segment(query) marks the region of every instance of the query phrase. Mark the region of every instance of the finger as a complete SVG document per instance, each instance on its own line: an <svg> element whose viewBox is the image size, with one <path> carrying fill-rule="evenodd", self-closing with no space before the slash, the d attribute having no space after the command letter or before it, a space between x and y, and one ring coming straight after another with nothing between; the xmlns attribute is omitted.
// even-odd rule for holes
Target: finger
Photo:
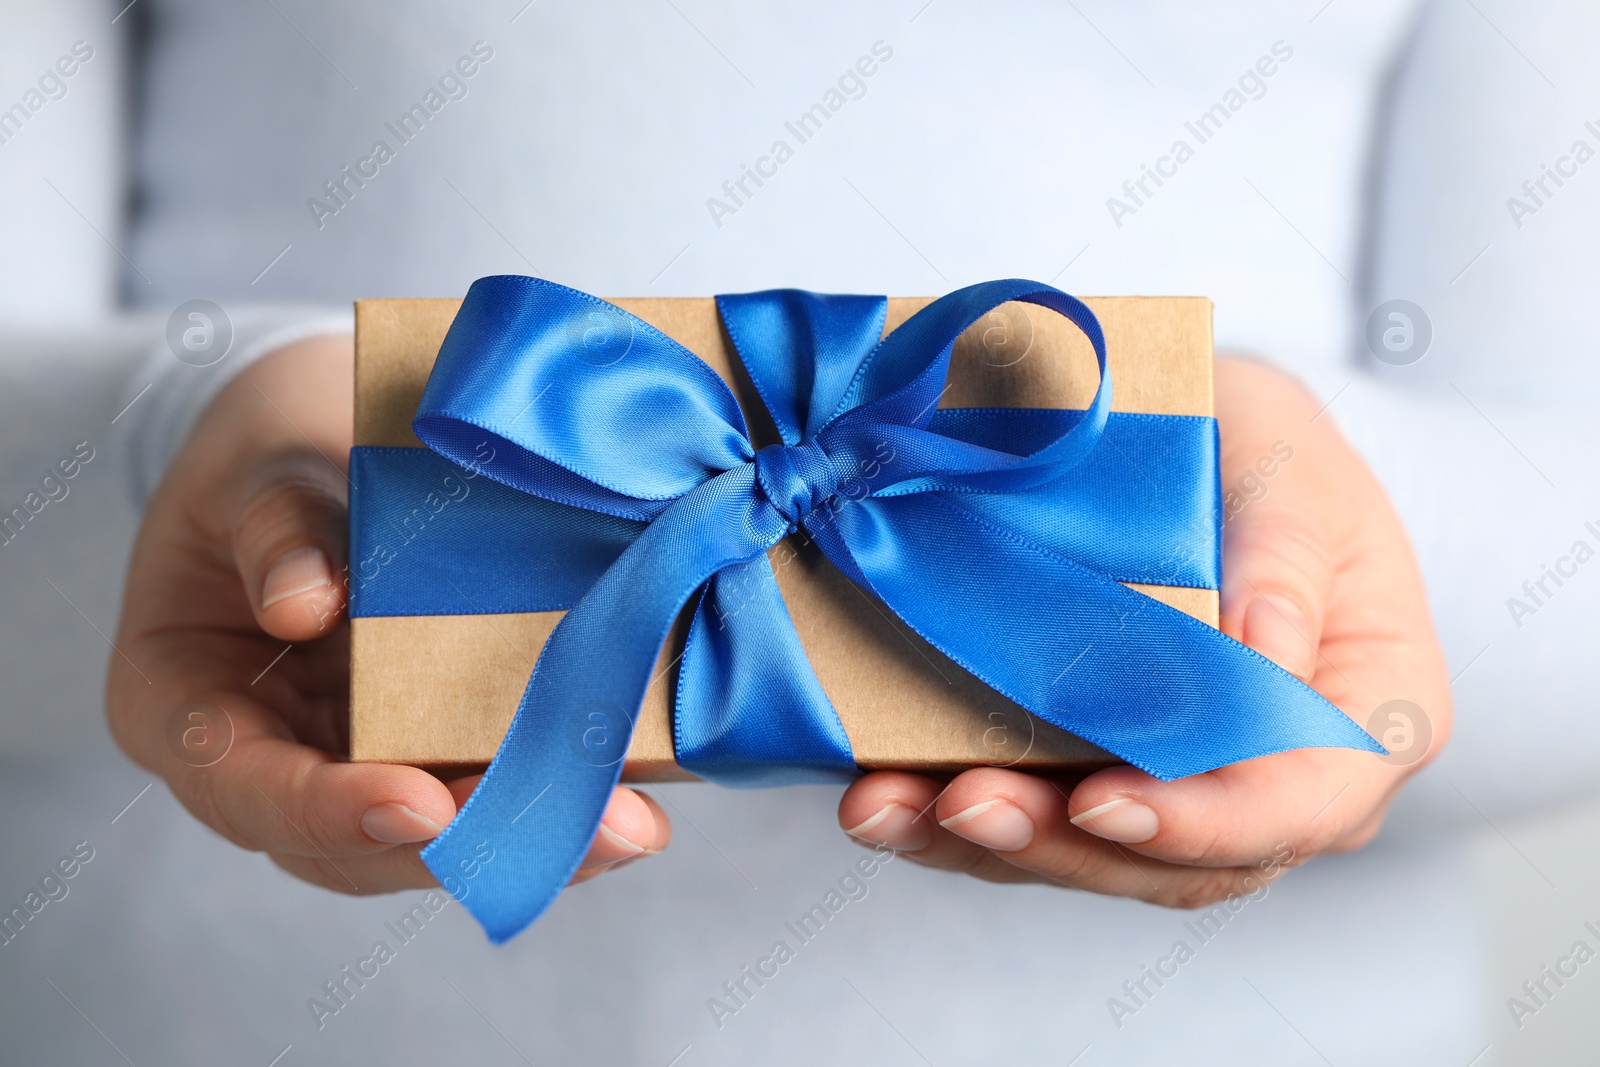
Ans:
<svg viewBox="0 0 1600 1067"><path fill-rule="evenodd" d="M218 733L220 751L207 752L204 761L186 759L182 745L169 745L156 769L166 778L177 797L195 816L241 847L324 859L381 852L394 845L432 839L453 819L456 808L448 788L431 774L416 768L384 764L340 763L322 751L295 742L280 719L262 705L238 693L214 692L183 706L174 717L179 724L193 720Z"/></svg>
<svg viewBox="0 0 1600 1067"><path fill-rule="evenodd" d="M1112 842L1091 836L1070 822L1067 792L1050 781L1004 769L981 768L960 774L940 796L935 807L940 826L1023 873L1070 887L1104 894L1132 897L1167 906L1194 907L1258 891L1266 875L1274 876L1284 864L1200 868L1177 865L1142 856Z"/></svg>
<svg viewBox="0 0 1600 1067"><path fill-rule="evenodd" d="M1327 604L1334 577L1333 551L1316 516L1321 504L1310 507L1287 485L1235 515L1225 530L1222 599L1223 630L1302 680L1310 681L1315 675ZM1273 464L1278 461L1269 455L1259 463Z"/></svg>
<svg viewBox="0 0 1600 1067"><path fill-rule="evenodd" d="M649 795L624 787L618 787L613 793L590 848L572 881L576 884L628 862L657 855L671 842L671 822L662 808Z"/></svg>
<svg viewBox="0 0 1600 1067"><path fill-rule="evenodd" d="M1088 777L1072 791L1068 812L1073 824L1086 832L1144 855L1178 864L1212 866L1250 865L1289 852L1302 860L1328 849L1352 846L1363 832L1376 826L1372 819L1402 782L1405 773L1369 753L1330 749L1309 749L1276 754L1165 783L1131 767L1115 767Z"/></svg>
<svg viewBox="0 0 1600 1067"><path fill-rule="evenodd" d="M234 559L258 625L273 636L290 641L309 641L330 631L344 610L346 590L343 583L347 513L344 483L321 456L298 454L273 463L262 475L232 524L231 539Z"/></svg>
<svg viewBox="0 0 1600 1067"><path fill-rule="evenodd" d="M585 881L604 871L632 861L657 855L671 842L671 822L662 808L649 795L624 787L618 787L611 797L588 853L572 880L572 885ZM483 776L473 775L455 779L446 783L458 809L462 807Z"/></svg>
<svg viewBox="0 0 1600 1067"><path fill-rule="evenodd" d="M269 853L268 857L274 864L294 876L319 887L349 895L365 896L414 889L438 888L439 882L419 858L422 845L393 846L383 851L363 856L324 857L282 853Z"/></svg>
<svg viewBox="0 0 1600 1067"><path fill-rule="evenodd" d="M882 771L867 774L852 783L841 799L838 815L840 826L853 837L866 844L891 848L920 865L971 875L988 881L1009 882L1034 881L1039 879L995 856L990 850L938 826L934 808L946 784L930 777L901 772Z"/></svg>
<svg viewBox="0 0 1600 1067"><path fill-rule="evenodd" d="M1305 681L1313 678L1337 559L1348 538L1352 509L1343 498L1352 472L1335 469L1348 454L1330 420L1318 420L1318 404L1308 392L1265 365L1249 360L1219 361L1217 396L1226 523L1223 540L1222 629ZM1269 405L1258 401L1263 394L1274 398Z"/></svg>
<svg viewBox="0 0 1600 1067"><path fill-rule="evenodd" d="M275 864L299 878L337 892L359 895L438 886L438 881L419 856L424 844L395 846L373 854L338 857L275 853L270 856ZM671 826L664 810L648 795L620 787L612 796L593 846L570 884L579 884L636 859L656 855L671 842ZM453 780L445 785L459 805L464 802L481 778L481 774Z"/></svg>

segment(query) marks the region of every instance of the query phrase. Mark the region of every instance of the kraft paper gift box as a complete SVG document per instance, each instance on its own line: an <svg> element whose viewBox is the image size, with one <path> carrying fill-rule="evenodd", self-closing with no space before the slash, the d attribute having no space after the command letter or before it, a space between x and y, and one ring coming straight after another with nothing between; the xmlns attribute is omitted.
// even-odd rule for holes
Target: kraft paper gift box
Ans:
<svg viewBox="0 0 1600 1067"><path fill-rule="evenodd" d="M977 765L1003 765L1069 776L1119 761L1107 752L1036 717L990 688L927 643L825 561L802 531L768 553L782 594L815 673L839 714L861 768L950 773ZM351 625L350 758L410 764L450 773L481 768L491 760L505 735L540 649L563 612L353 618ZM1093 396L1099 374L1088 340L1067 320L1034 305L1004 304L971 328L956 344L942 407L1084 408ZM1105 331L1115 411L1198 416L1213 415L1212 304L1202 297L1086 298ZM356 302L355 445L423 447L410 428L435 358L461 301L453 299L381 299ZM731 386L755 432L766 423L740 370L712 298L639 298L612 301L696 353ZM675 764L671 718L675 662L682 645L676 635L665 647L637 720L622 776L635 782L693 778ZM1203 588L1133 585L1135 589L1216 627L1219 594ZM927 298L891 298L885 334L931 301ZM363 561L350 560L353 582Z"/></svg>

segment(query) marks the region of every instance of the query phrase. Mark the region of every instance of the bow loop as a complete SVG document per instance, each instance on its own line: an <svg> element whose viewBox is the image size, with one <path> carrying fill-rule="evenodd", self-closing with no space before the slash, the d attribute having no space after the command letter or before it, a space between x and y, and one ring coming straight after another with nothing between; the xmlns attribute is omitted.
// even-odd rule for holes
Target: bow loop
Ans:
<svg viewBox="0 0 1600 1067"><path fill-rule="evenodd" d="M742 362L785 444L793 445L816 434L833 415L862 362L881 339L888 301L882 296L831 295L786 289L717 297L717 307Z"/></svg>
<svg viewBox="0 0 1600 1067"><path fill-rule="evenodd" d="M726 383L697 356L642 320L588 294L535 278L499 276L474 281L441 347L413 424L417 436L434 451L527 494L627 518L651 520L699 484L754 457L743 416Z"/></svg>
<svg viewBox="0 0 1600 1067"><path fill-rule="evenodd" d="M887 338L863 361L833 424L894 423L922 428L931 424L942 395L954 343L965 330L998 305L1013 300L1036 304L1065 316L1085 334L1095 352L1100 378L1094 397L1082 418L1067 426L1059 436L1025 455L991 450L987 457L968 451L943 468L932 465L911 472L924 476L898 485L899 494L934 491L1009 493L1041 486L1063 477L1090 454L1100 440L1110 412L1113 392L1103 333L1092 311L1080 301L1052 287L1015 279L968 286L928 305Z"/></svg>

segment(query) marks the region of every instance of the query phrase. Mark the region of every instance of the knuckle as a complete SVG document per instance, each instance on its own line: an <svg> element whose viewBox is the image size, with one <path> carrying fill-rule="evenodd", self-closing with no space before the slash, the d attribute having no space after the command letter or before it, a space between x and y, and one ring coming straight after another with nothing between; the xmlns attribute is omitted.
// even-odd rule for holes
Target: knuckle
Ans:
<svg viewBox="0 0 1600 1067"><path fill-rule="evenodd" d="M1287 848L1292 855L1283 865L1296 866L1322 853L1341 850L1371 822L1374 832L1381 823L1381 817L1373 818L1375 811L1360 789L1350 789L1351 795L1342 795L1328 808L1310 819L1297 834L1292 835L1279 845L1279 849ZM1336 788L1333 781L1326 781L1316 795L1326 795Z"/></svg>
<svg viewBox="0 0 1600 1067"><path fill-rule="evenodd" d="M948 849L931 849L918 853L899 853L918 865L932 868L985 881L1009 881L1014 870L1006 870L1009 866L986 849L974 845Z"/></svg>
<svg viewBox="0 0 1600 1067"><path fill-rule="evenodd" d="M316 788L311 780L317 765L300 765L292 770L288 779L278 790L280 799L276 805L281 811L280 817L289 824L288 833L313 849L334 852L343 852L352 844L351 836L333 812L337 805L318 802Z"/></svg>
<svg viewBox="0 0 1600 1067"><path fill-rule="evenodd" d="M247 552L265 552L303 536L308 517L320 516L343 509L345 505L341 495L313 470L283 472L259 488L244 505L233 525L233 540L236 550Z"/></svg>
<svg viewBox="0 0 1600 1067"><path fill-rule="evenodd" d="M938 857L928 857L929 862L953 873L978 877L993 858L992 854L985 849L977 846L956 848L949 853Z"/></svg>
<svg viewBox="0 0 1600 1067"><path fill-rule="evenodd" d="M1242 895L1242 875L1235 869L1198 870L1162 887L1151 901L1164 906L1181 910L1193 910L1211 906L1235 896Z"/></svg>
<svg viewBox="0 0 1600 1067"><path fill-rule="evenodd" d="M1339 853L1356 851L1366 847L1377 835L1382 825L1382 819L1375 819L1357 829L1340 840L1327 846L1325 850L1329 852Z"/></svg>
<svg viewBox="0 0 1600 1067"><path fill-rule="evenodd" d="M1217 820L1204 820L1197 828L1199 835L1180 842L1176 846L1166 845L1163 849L1163 855L1179 865L1202 867L1223 865L1234 862L1226 856L1223 846L1223 831Z"/></svg>
<svg viewBox="0 0 1600 1067"><path fill-rule="evenodd" d="M274 864L293 876L317 887L347 896L372 896L384 890L374 888L364 888L354 882L334 862L318 857L307 857L284 853L269 853L269 857Z"/></svg>
<svg viewBox="0 0 1600 1067"><path fill-rule="evenodd" d="M1293 847L1294 857L1287 865L1299 865L1314 856L1332 850L1347 834L1345 820L1341 818L1331 818L1326 823L1310 828L1291 843Z"/></svg>
<svg viewBox="0 0 1600 1067"><path fill-rule="evenodd" d="M1345 830L1341 835L1325 844L1324 851L1336 853L1356 851L1365 847L1377 836L1384 824L1388 810L1388 800L1363 820Z"/></svg>
<svg viewBox="0 0 1600 1067"><path fill-rule="evenodd" d="M253 837L244 833L231 817L223 800L219 774L212 768L196 768L185 772L169 782L181 803L194 817L217 832L234 845L250 851L259 851L263 848Z"/></svg>
<svg viewBox="0 0 1600 1067"><path fill-rule="evenodd" d="M1257 516L1247 535L1241 538L1256 562L1255 569L1271 572L1274 581L1293 587L1292 591L1313 591L1325 585L1332 572L1332 552L1325 539L1307 519L1295 514L1281 511Z"/></svg>
<svg viewBox="0 0 1600 1067"><path fill-rule="evenodd" d="M1092 869L1095 865L1093 849L1078 847L1070 847L1059 851L1059 855L1053 856L1047 872L1052 879L1066 886L1077 888L1088 888L1092 878Z"/></svg>
<svg viewBox="0 0 1600 1067"><path fill-rule="evenodd" d="M150 753L151 746L147 728L137 713L138 703L129 669L122 664L119 657L113 655L108 674L105 707L106 724L114 742L122 752L139 765L149 770L158 770Z"/></svg>

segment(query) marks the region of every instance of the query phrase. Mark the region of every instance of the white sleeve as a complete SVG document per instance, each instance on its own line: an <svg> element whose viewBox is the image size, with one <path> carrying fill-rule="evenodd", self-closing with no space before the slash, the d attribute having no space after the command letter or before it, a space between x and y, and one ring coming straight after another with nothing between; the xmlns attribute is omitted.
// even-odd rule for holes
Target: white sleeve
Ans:
<svg viewBox="0 0 1600 1067"><path fill-rule="evenodd" d="M1600 689L1592 668L1600 634L1600 469L1591 462L1592 442L1585 420L1592 419L1577 401L1522 406L1483 396L1401 391L1364 373L1343 380L1325 379L1313 384L1324 398L1335 398L1328 411L1384 484L1412 540L1428 589L1433 618L1454 679L1455 733L1443 754L1407 791L1404 809L1427 812L1427 821L1483 825L1472 804L1494 818L1555 806L1595 794L1600 753ZM1411 693L1376 695L1375 704Z"/></svg>
<svg viewBox="0 0 1600 1067"><path fill-rule="evenodd" d="M1388 352L1392 366L1363 351L1363 369L1316 382L1334 417L1387 486L1416 546L1452 675L1457 727L1449 747L1408 792L1407 808L1482 825L1483 816L1549 807L1595 792L1600 754L1600 691L1593 664L1600 643L1600 470L1593 461L1593 432L1600 368L1593 355L1593 241L1600 227L1600 114L1583 106L1600 94L1600 71L1583 50L1600 36L1600 7L1571 4L1518 9L1513 47L1469 5L1430 4L1419 22L1407 61L1396 83L1376 166L1371 273L1362 318L1391 299L1411 301L1432 333L1425 354Z"/></svg>
<svg viewBox="0 0 1600 1067"><path fill-rule="evenodd" d="M132 405L123 417L131 421L127 434L128 481L137 507L142 508L203 411L235 376L257 359L278 348L313 336L352 333L353 320L350 308L308 306L298 307L253 307L226 312L214 305L200 306L183 305L175 311L163 337L138 368L127 389Z"/></svg>

